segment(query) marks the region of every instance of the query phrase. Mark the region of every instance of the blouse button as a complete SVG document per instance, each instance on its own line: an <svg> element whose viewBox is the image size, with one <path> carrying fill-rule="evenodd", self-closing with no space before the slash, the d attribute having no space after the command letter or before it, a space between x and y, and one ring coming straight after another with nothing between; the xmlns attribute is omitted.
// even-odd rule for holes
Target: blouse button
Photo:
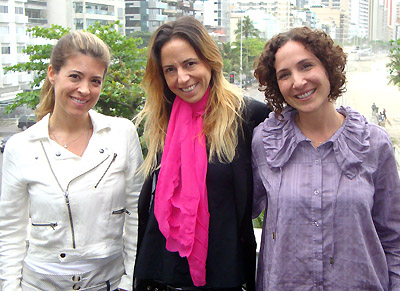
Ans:
<svg viewBox="0 0 400 291"><path fill-rule="evenodd" d="M314 190L314 195L319 195L319 190Z"/></svg>
<svg viewBox="0 0 400 291"><path fill-rule="evenodd" d="M100 149L99 151L100 153L104 153L104 149Z"/></svg>
<svg viewBox="0 0 400 291"><path fill-rule="evenodd" d="M58 157L62 155L61 154L60 152L56 152L56 154L54 154Z"/></svg>
<svg viewBox="0 0 400 291"><path fill-rule="evenodd" d="M319 164L320 161L319 160L315 160L314 162L316 165Z"/></svg>
<svg viewBox="0 0 400 291"><path fill-rule="evenodd" d="M60 256L61 258L65 258L66 256L66 254L65 253L61 253Z"/></svg>

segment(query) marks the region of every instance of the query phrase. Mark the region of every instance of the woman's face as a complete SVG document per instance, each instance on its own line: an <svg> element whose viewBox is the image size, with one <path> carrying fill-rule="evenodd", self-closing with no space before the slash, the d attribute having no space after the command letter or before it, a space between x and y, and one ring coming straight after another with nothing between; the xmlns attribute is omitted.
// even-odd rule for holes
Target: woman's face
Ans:
<svg viewBox="0 0 400 291"><path fill-rule="evenodd" d="M328 74L325 68L321 62L313 53L306 49L302 43L294 41L289 41L279 49L275 55L275 67L277 80L280 91L287 103L291 106L295 108L300 112L315 112L325 108L328 103L328 96L330 92L330 84Z"/></svg>
<svg viewBox="0 0 400 291"><path fill-rule="evenodd" d="M57 74L51 65L48 67L48 75L50 82L54 85L55 97L55 101L54 114L62 114L66 116L78 116L86 114L98 101L103 82L103 77L106 68L101 61L90 56L82 54L77 54L68 58Z"/></svg>
<svg viewBox="0 0 400 291"><path fill-rule="evenodd" d="M185 40L179 38L175 38L165 43L161 50L161 65L166 82L170 90L187 102L191 103L195 103L201 100L210 84L211 76L211 67L199 58L192 46Z"/></svg>

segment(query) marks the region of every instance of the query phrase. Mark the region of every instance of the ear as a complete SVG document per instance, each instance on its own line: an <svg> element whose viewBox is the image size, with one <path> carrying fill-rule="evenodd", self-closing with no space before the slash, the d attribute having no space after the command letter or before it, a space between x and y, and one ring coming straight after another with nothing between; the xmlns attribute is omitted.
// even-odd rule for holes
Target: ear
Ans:
<svg viewBox="0 0 400 291"><path fill-rule="evenodd" d="M47 75L49 80L52 85L54 85L56 72L54 70L51 64L48 67Z"/></svg>

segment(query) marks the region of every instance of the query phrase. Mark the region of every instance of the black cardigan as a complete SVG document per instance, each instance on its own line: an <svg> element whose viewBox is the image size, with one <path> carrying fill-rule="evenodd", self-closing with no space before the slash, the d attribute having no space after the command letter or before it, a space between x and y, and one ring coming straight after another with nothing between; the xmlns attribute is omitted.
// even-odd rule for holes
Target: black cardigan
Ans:
<svg viewBox="0 0 400 291"><path fill-rule="evenodd" d="M239 230L240 240L244 253L246 286L248 290L255 290L256 249L256 243L253 230L251 214L252 206L253 182L251 160L251 142L253 129L268 116L270 110L267 105L251 98L245 98L246 104L243 114L243 121L242 126L243 130L243 134L239 133L238 143L236 157L231 163L234 179L234 193ZM151 204L153 183L153 173L145 181L140 194L138 207L139 219L138 244L137 253L139 253L149 217Z"/></svg>

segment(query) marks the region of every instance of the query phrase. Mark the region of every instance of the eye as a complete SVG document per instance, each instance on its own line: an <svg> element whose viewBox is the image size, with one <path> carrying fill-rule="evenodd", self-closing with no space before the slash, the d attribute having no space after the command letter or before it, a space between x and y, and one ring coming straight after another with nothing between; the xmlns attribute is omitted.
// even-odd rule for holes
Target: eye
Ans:
<svg viewBox="0 0 400 291"><path fill-rule="evenodd" d="M95 86L101 86L102 84L102 80L98 79L95 79L91 81L93 82Z"/></svg>
<svg viewBox="0 0 400 291"><path fill-rule="evenodd" d="M277 78L279 80L284 80L288 78L290 74L287 72L283 72L279 74L278 73Z"/></svg>
<svg viewBox="0 0 400 291"><path fill-rule="evenodd" d="M170 67L168 67L164 69L164 74L166 74L174 71L174 68Z"/></svg>
<svg viewBox="0 0 400 291"><path fill-rule="evenodd" d="M70 74L68 77L73 80L78 80L79 79L79 75L77 74Z"/></svg>
<svg viewBox="0 0 400 291"><path fill-rule="evenodd" d="M309 69L313 67L314 65L311 63L304 63L302 66L302 68L306 70L307 69Z"/></svg>

